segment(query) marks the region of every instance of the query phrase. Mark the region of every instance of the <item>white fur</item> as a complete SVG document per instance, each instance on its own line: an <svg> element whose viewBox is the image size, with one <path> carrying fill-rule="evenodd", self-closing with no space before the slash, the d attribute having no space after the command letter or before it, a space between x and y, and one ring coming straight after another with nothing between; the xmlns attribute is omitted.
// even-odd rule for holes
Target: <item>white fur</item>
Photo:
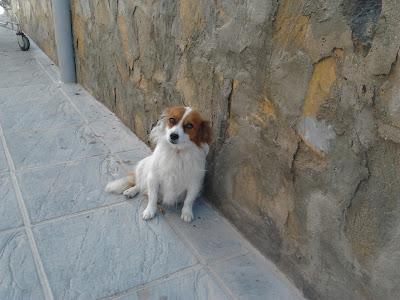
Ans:
<svg viewBox="0 0 400 300"><path fill-rule="evenodd" d="M111 192L123 193L129 197L134 197L137 193L148 194L148 204L143 213L142 217L146 220L153 218L155 215L157 207L157 200L161 200L163 204L172 205L184 198L184 203L181 217L184 221L189 222L193 220L192 206L201 188L205 172L206 156L208 152L208 145L204 144L200 148L190 140L189 136L185 134L182 125L184 119L191 110L190 108L186 108L185 114L177 125L171 128L166 128L163 116L151 133L150 137L156 144L154 152L149 156L140 161L136 167L135 171L136 183L135 187L127 188L123 179L116 180L107 185L106 191ZM172 144L169 139L171 132L179 134L179 138L177 144Z"/></svg>
<svg viewBox="0 0 400 300"><path fill-rule="evenodd" d="M130 187L133 180L134 180L133 176L129 176L122 178L108 183L105 189L106 192L120 194Z"/></svg>

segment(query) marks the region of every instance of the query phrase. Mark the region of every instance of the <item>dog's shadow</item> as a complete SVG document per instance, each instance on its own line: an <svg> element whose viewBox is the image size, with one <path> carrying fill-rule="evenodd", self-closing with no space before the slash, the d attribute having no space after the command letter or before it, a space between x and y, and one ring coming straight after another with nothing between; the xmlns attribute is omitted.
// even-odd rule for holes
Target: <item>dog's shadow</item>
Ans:
<svg viewBox="0 0 400 300"><path fill-rule="evenodd" d="M157 220L164 217L167 221L178 222L182 225L197 227L200 220L203 221L210 215L208 211L212 209L208 203L200 195L196 200L193 206L193 210L194 218L192 222L188 223L181 219L181 211L183 206L183 202L179 202L174 205L168 205L157 203L157 212L154 218L143 222L151 222ZM141 214L146 207L148 200L146 195L138 195L132 198L124 197L125 202L135 205L139 204L136 215L141 219Z"/></svg>

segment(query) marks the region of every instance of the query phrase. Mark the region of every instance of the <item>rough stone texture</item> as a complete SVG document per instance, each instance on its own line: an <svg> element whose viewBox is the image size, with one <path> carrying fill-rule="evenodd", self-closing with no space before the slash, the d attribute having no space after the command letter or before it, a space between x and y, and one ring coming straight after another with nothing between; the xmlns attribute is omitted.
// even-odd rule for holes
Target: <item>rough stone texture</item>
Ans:
<svg viewBox="0 0 400 300"><path fill-rule="evenodd" d="M21 0L11 0L14 12L16 11L22 25L22 30L31 37L50 58L57 64L57 55L54 32L54 27L51 0L35 0L31 1Z"/></svg>
<svg viewBox="0 0 400 300"><path fill-rule="evenodd" d="M211 150L206 187L206 194L234 224L266 255L294 280L309 299L398 299L400 276L399 233L400 205L398 179L400 175L400 66L397 62L400 40L400 2L391 0L343 1L314 0L174 1L85 1L73 0L73 27L78 77L80 82L120 117L137 135L147 142L147 135L163 107L181 103L199 108L212 122L215 141Z"/></svg>

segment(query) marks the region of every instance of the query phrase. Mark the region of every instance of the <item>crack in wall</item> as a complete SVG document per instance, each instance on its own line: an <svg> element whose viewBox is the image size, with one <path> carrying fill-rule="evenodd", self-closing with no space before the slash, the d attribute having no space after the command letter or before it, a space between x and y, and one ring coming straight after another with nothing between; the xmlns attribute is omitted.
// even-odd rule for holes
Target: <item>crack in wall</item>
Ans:
<svg viewBox="0 0 400 300"><path fill-rule="evenodd" d="M299 139L297 143L297 145L294 153L293 154L290 169L290 173L292 176L292 180L294 184L296 178L295 169L295 163L297 159L298 153L300 152L301 144L303 143L302 139Z"/></svg>
<svg viewBox="0 0 400 300"><path fill-rule="evenodd" d="M385 76L390 76L392 74L395 67L397 63L400 50L400 46L399 46L396 52L396 55L394 59L391 64L389 71L386 73L376 74L374 75L378 77Z"/></svg>
<svg viewBox="0 0 400 300"><path fill-rule="evenodd" d="M360 179L357 184L348 202L343 211L344 220L345 219L346 219L348 213L351 208L352 208L354 201L359 193L363 185L364 187L368 182L371 176L371 172L369 164L368 152L366 150L364 153L364 162L365 160L364 166L367 170L367 174L361 178Z"/></svg>
<svg viewBox="0 0 400 300"><path fill-rule="evenodd" d="M226 112L225 116L226 116L221 122L218 140L219 144L221 145L225 142L228 137L228 134L229 120L231 117L231 110L232 100L234 92L234 79L230 79L229 86L229 91L227 95L228 96L225 96L226 101L225 106L226 104Z"/></svg>
<svg viewBox="0 0 400 300"><path fill-rule="evenodd" d="M114 106L114 110L116 110L117 102L117 101L116 86L115 88L114 86L113 92L113 96Z"/></svg>
<svg viewBox="0 0 400 300"><path fill-rule="evenodd" d="M118 17L119 13L119 0L116 0L116 8L115 21L117 22Z"/></svg>
<svg viewBox="0 0 400 300"><path fill-rule="evenodd" d="M230 82L230 92L227 98L227 118L228 120L231 116L231 109L232 99L234 91L234 81L233 78Z"/></svg>

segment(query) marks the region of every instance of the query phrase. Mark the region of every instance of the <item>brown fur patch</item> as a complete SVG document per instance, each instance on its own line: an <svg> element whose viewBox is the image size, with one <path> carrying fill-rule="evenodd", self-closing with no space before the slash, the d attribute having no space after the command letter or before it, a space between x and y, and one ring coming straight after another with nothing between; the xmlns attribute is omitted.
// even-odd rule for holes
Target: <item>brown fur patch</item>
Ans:
<svg viewBox="0 0 400 300"><path fill-rule="evenodd" d="M194 110L194 111L190 112L183 121L183 127L184 131L196 145L200 147L203 143L210 144L211 142L211 133L210 122L206 121L201 117L200 113ZM193 127L187 126L191 124Z"/></svg>
<svg viewBox="0 0 400 300"><path fill-rule="evenodd" d="M166 121L166 126L170 128L174 126L179 123L183 116L185 112L185 107L181 106L174 106L176 107L171 107L166 109L165 111ZM171 121L172 119L176 121L173 122Z"/></svg>

